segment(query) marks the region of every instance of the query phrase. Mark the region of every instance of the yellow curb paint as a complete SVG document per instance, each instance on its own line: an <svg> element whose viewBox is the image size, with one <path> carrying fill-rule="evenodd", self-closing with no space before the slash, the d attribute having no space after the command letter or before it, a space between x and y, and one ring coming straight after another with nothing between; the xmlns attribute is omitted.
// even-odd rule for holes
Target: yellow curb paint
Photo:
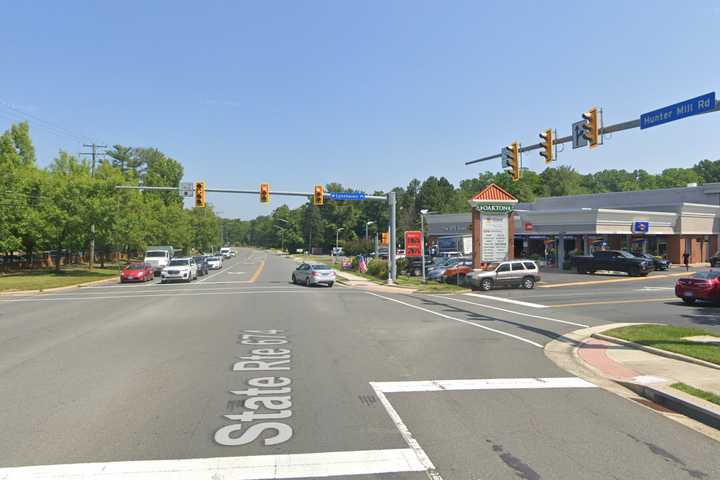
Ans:
<svg viewBox="0 0 720 480"><path fill-rule="evenodd" d="M642 303L675 300L679 299L676 297L668 297L666 298L643 299L627 300L620 300L612 301L614 300L605 301L589 302L585 302L565 304L551 304L546 306L552 308L562 308L566 307L587 306L598 305L621 304Z"/></svg>
<svg viewBox="0 0 720 480"><path fill-rule="evenodd" d="M571 286L591 285L595 284L614 283L626 282L641 281L656 280L689 275L695 272L683 272L681 273L676 273L663 275L659 276L645 277L617 278L618 279L596 280L554 284L536 285L537 288L553 288Z"/></svg>
<svg viewBox="0 0 720 480"><path fill-rule="evenodd" d="M260 264L255 272L251 278L250 277L249 283L254 283L257 279L264 268L265 263L264 259Z"/></svg>

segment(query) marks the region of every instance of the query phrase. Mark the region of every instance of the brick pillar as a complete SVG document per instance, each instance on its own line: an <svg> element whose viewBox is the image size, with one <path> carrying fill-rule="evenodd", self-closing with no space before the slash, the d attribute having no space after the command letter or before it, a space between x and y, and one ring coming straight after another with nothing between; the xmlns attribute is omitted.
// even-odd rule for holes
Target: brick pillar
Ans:
<svg viewBox="0 0 720 480"><path fill-rule="evenodd" d="M682 264L682 255L684 252L684 241L682 240L680 235L669 235L666 237L667 241L667 257L670 262L674 264Z"/></svg>
<svg viewBox="0 0 720 480"><path fill-rule="evenodd" d="M472 211L472 250L473 268L479 269L481 265L481 239L482 231L480 219L480 214L477 210L473 208Z"/></svg>

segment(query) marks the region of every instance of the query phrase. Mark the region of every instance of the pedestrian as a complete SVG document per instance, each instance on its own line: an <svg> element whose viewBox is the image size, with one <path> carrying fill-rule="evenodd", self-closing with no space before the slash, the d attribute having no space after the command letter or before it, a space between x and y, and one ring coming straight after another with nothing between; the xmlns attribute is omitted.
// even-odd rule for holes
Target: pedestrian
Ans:
<svg viewBox="0 0 720 480"><path fill-rule="evenodd" d="M688 252L684 252L682 258L683 256L683 262L686 268L686 271L689 271L689 261L690 255Z"/></svg>

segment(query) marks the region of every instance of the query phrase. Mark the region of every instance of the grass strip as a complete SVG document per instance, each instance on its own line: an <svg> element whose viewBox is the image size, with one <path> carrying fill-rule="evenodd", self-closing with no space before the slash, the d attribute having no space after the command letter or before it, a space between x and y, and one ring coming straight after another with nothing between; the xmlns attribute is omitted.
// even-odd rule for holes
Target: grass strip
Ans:
<svg viewBox="0 0 720 480"><path fill-rule="evenodd" d="M681 354L720 365L720 345L714 344L695 342L687 340L683 337L706 335L714 335L713 333L698 328L684 327L679 327L668 325L634 325L614 329L602 332L603 334L659 349Z"/></svg>
<svg viewBox="0 0 720 480"><path fill-rule="evenodd" d="M711 392L696 388L683 383L676 383L671 385L671 387L677 389L686 393L705 400L715 404L720 405L720 395L717 395Z"/></svg>

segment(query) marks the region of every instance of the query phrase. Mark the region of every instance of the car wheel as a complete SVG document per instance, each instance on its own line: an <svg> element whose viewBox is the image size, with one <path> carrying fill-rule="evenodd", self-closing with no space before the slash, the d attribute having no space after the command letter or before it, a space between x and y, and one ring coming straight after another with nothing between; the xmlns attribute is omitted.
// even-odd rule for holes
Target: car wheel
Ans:
<svg viewBox="0 0 720 480"><path fill-rule="evenodd" d="M122 284L126 283L127 282L123 279L121 279L120 282Z"/></svg>
<svg viewBox="0 0 720 480"><path fill-rule="evenodd" d="M684 304L688 305L692 305L694 304L696 300L695 298L691 298L683 297L682 300Z"/></svg>
<svg viewBox="0 0 720 480"><path fill-rule="evenodd" d="M309 277L308 279L307 277L305 281L305 286L308 287L310 287L311 286L310 281Z"/></svg>
<svg viewBox="0 0 720 480"><path fill-rule="evenodd" d="M334 283L335 282L329 282L328 285L329 288L333 287Z"/></svg>
<svg viewBox="0 0 720 480"><path fill-rule="evenodd" d="M291 281L293 284L297 284L297 281L295 276L294 273L291 277Z"/></svg>
<svg viewBox="0 0 720 480"><path fill-rule="evenodd" d="M533 289L535 285L535 280L531 277L526 277L522 280L521 287L527 289Z"/></svg>
<svg viewBox="0 0 720 480"><path fill-rule="evenodd" d="M164 284L166 283L166 280L162 279L164 280L160 280L162 281L159 283Z"/></svg>
<svg viewBox="0 0 720 480"><path fill-rule="evenodd" d="M494 285L494 283L492 279L486 278L480 281L480 289L484 291L488 291L492 289Z"/></svg>

